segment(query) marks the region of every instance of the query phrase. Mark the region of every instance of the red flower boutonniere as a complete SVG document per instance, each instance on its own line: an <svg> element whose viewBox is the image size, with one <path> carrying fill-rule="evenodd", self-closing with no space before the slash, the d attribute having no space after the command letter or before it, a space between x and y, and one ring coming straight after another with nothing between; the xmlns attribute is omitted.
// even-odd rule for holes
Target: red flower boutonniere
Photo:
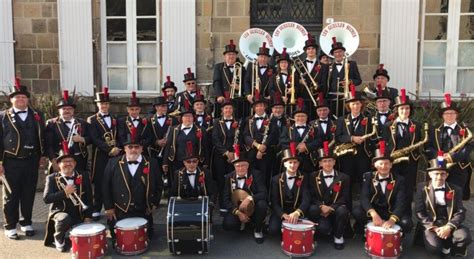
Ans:
<svg viewBox="0 0 474 259"><path fill-rule="evenodd" d="M39 122L40 120L41 122L41 118L37 112L35 112L34 115L34 119Z"/></svg>
<svg viewBox="0 0 474 259"><path fill-rule="evenodd" d="M335 133L336 131L336 125L333 125L331 128L331 133Z"/></svg>
<svg viewBox="0 0 474 259"><path fill-rule="evenodd" d="M146 118L143 118L142 120L142 124L145 125L147 125L147 121L148 122Z"/></svg>
<svg viewBox="0 0 474 259"><path fill-rule="evenodd" d="M333 191L337 193L340 192L341 188L341 186L340 182L338 182L334 184L332 190L333 188Z"/></svg>
<svg viewBox="0 0 474 259"><path fill-rule="evenodd" d="M466 132L464 128L462 128L459 130L459 134L462 138L463 137L465 136L465 132Z"/></svg>
<svg viewBox="0 0 474 259"><path fill-rule="evenodd" d="M203 138L202 137L202 133L201 129L197 129L196 133L196 137L199 139Z"/></svg>
<svg viewBox="0 0 474 259"><path fill-rule="evenodd" d="M213 118L209 115L207 115L205 119L205 120L208 124L212 119Z"/></svg>
<svg viewBox="0 0 474 259"><path fill-rule="evenodd" d="M205 178L204 174L201 174L198 179L199 182L202 186L205 182Z"/></svg>
<svg viewBox="0 0 474 259"><path fill-rule="evenodd" d="M454 191L452 190L448 192L446 192L445 197L445 199L451 201L454 197Z"/></svg>
<svg viewBox="0 0 474 259"><path fill-rule="evenodd" d="M386 189L390 191L393 190L394 186L394 184L392 183L388 183L386 187Z"/></svg>
<svg viewBox="0 0 474 259"><path fill-rule="evenodd" d="M412 134L415 132L416 126L415 124L412 124L409 129L409 132Z"/></svg>
<svg viewBox="0 0 474 259"><path fill-rule="evenodd" d="M82 134L82 128L79 124L77 127L77 134L80 135Z"/></svg>
<svg viewBox="0 0 474 259"><path fill-rule="evenodd" d="M395 115L394 114L390 114L388 117L389 122L390 121L393 121L395 119Z"/></svg>
<svg viewBox="0 0 474 259"><path fill-rule="evenodd" d="M166 125L170 126L172 123L171 118L168 118L166 121Z"/></svg>
<svg viewBox="0 0 474 259"><path fill-rule="evenodd" d="M273 71L270 69L268 69L267 72L267 76L271 77L273 75Z"/></svg>
<svg viewBox="0 0 474 259"><path fill-rule="evenodd" d="M112 119L112 126L114 126L115 128L116 124L116 119Z"/></svg>
<svg viewBox="0 0 474 259"><path fill-rule="evenodd" d="M268 119L264 119L266 120L263 120L262 124L263 126L267 126L269 124L269 120Z"/></svg>
<svg viewBox="0 0 474 259"><path fill-rule="evenodd" d="M314 128L311 128L310 133L309 131L309 136L312 138L314 138Z"/></svg>
<svg viewBox="0 0 474 259"><path fill-rule="evenodd" d="M318 66L314 66L314 70L317 72L319 72L321 68L321 65L316 65Z"/></svg>
<svg viewBox="0 0 474 259"><path fill-rule="evenodd" d="M301 187L302 181L302 179L299 179L294 183L298 186L296 187Z"/></svg>
<svg viewBox="0 0 474 259"><path fill-rule="evenodd" d="M246 179L245 183L248 187L252 184L253 180L253 176L250 176L250 177Z"/></svg>
<svg viewBox="0 0 474 259"><path fill-rule="evenodd" d="M366 126L368 121L367 117L366 117L361 121L361 125L365 127Z"/></svg>
<svg viewBox="0 0 474 259"><path fill-rule="evenodd" d="M238 127L239 126L237 121L234 121L231 126L233 129L237 129Z"/></svg>
<svg viewBox="0 0 474 259"><path fill-rule="evenodd" d="M82 183L82 175L79 175L75 180L75 185L81 185Z"/></svg>
<svg viewBox="0 0 474 259"><path fill-rule="evenodd" d="M150 171L149 163L147 162L146 161L145 166L143 170L143 174L148 175Z"/></svg>

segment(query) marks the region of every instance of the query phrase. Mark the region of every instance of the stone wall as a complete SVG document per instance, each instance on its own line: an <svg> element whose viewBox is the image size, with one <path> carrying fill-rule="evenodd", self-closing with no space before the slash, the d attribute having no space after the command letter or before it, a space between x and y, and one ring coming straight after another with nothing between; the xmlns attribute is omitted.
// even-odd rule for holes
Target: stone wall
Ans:
<svg viewBox="0 0 474 259"><path fill-rule="evenodd" d="M33 93L57 93L59 88L59 72L58 49L57 3L56 0L15 0L13 3L14 30L15 48L15 65L16 75L22 78L22 83L28 86Z"/></svg>

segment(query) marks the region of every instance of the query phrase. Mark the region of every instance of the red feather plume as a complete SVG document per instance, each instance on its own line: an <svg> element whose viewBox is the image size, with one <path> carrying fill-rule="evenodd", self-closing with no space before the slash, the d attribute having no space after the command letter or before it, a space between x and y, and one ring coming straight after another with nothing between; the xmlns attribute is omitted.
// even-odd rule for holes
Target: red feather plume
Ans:
<svg viewBox="0 0 474 259"><path fill-rule="evenodd" d="M386 147L385 142L384 140L380 140L379 143L379 149L381 154L384 155L385 153L385 149Z"/></svg>
<svg viewBox="0 0 474 259"><path fill-rule="evenodd" d="M329 143L328 141L324 141L323 143L323 147L324 153L326 156L329 154Z"/></svg>
<svg viewBox="0 0 474 259"><path fill-rule="evenodd" d="M188 156L192 155L193 151L193 145L192 141L187 141L186 144L186 152Z"/></svg>
<svg viewBox="0 0 474 259"><path fill-rule="evenodd" d="M378 84L377 87L377 92L378 96L381 96L382 94L382 88L381 84Z"/></svg>
<svg viewBox="0 0 474 259"><path fill-rule="evenodd" d="M297 102L297 104L298 110L302 111L304 107L304 99L302 97L298 97Z"/></svg>
<svg viewBox="0 0 474 259"><path fill-rule="evenodd" d="M106 98L110 97L109 96L109 94L108 87L106 86L103 87L103 92Z"/></svg>
<svg viewBox="0 0 474 259"><path fill-rule="evenodd" d="M191 68L189 66L187 69L187 74L190 75L192 74Z"/></svg>
<svg viewBox="0 0 474 259"><path fill-rule="evenodd" d="M402 103L406 103L406 89L404 88L402 88L400 89L401 93L401 99Z"/></svg>
<svg viewBox="0 0 474 259"><path fill-rule="evenodd" d="M63 93L63 99L67 102L69 97L68 90L64 90Z"/></svg>
<svg viewBox="0 0 474 259"><path fill-rule="evenodd" d="M384 64L380 64L379 67L379 71L382 71L384 68Z"/></svg>
<svg viewBox="0 0 474 259"><path fill-rule="evenodd" d="M20 84L20 79L21 78L17 77L15 79L15 87L17 91L20 91L20 87L21 89Z"/></svg>
<svg viewBox="0 0 474 259"><path fill-rule="evenodd" d="M63 142L62 140L62 149L65 155L69 155L69 150L68 141L64 140Z"/></svg>
<svg viewBox="0 0 474 259"><path fill-rule="evenodd" d="M233 146L235 158L238 159L240 158L240 145L238 144L234 144Z"/></svg>
<svg viewBox="0 0 474 259"><path fill-rule="evenodd" d="M336 45L337 41L336 37L332 37L332 41L334 45L335 43Z"/></svg>
<svg viewBox="0 0 474 259"><path fill-rule="evenodd" d="M137 132L135 127L132 127L130 130L131 138L132 142L135 142L136 140Z"/></svg>
<svg viewBox="0 0 474 259"><path fill-rule="evenodd" d="M356 95L355 85L352 83L351 82L350 89L351 93L353 99L354 97L355 99Z"/></svg>
<svg viewBox="0 0 474 259"><path fill-rule="evenodd" d="M169 84L171 81L170 76L165 77L167 78L167 83Z"/></svg>
<svg viewBox="0 0 474 259"><path fill-rule="evenodd" d="M294 142L290 142L290 152L293 157L296 156L296 143Z"/></svg>
<svg viewBox="0 0 474 259"><path fill-rule="evenodd" d="M445 93L445 102L448 107L452 106L451 105L451 95L449 93Z"/></svg>
<svg viewBox="0 0 474 259"><path fill-rule="evenodd" d="M262 48L266 48L266 42L263 42L262 44Z"/></svg>

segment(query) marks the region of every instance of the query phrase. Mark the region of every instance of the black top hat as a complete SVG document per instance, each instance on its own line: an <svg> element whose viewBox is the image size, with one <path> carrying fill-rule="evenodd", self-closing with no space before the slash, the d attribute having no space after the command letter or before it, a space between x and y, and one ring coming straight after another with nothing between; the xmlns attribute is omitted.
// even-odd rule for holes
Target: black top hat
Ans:
<svg viewBox="0 0 474 259"><path fill-rule="evenodd" d="M12 87L10 94L9 92L9 98L13 98L15 95L19 95L22 94L30 98L30 94L27 89L27 86L21 85L20 84L20 80L19 78L15 78L15 85L16 86Z"/></svg>
<svg viewBox="0 0 474 259"><path fill-rule="evenodd" d="M192 73L191 68L188 67L187 69L187 73L184 74L184 78L183 82L194 80L196 80L194 73Z"/></svg>
<svg viewBox="0 0 474 259"><path fill-rule="evenodd" d="M68 106L75 108L76 108L76 105L74 101L74 94L71 98L69 95L69 91L67 90L63 90L63 95L61 99L59 101L57 105L57 109Z"/></svg>
<svg viewBox="0 0 474 259"><path fill-rule="evenodd" d="M330 54L333 55L333 52L336 50L341 49L345 51L346 51L346 50L341 42L337 42L337 41L336 37L332 37L333 44L332 42Z"/></svg>
<svg viewBox="0 0 474 259"><path fill-rule="evenodd" d="M179 114L181 116L188 113L193 114L194 114L194 110L192 108L190 103L188 99L186 99L183 101L183 105L180 107Z"/></svg>
<svg viewBox="0 0 474 259"><path fill-rule="evenodd" d="M206 99L205 101L204 95L201 94L199 90L198 91L197 89L196 94L194 98L193 104L198 102L202 102L202 103L206 104Z"/></svg>
<svg viewBox="0 0 474 259"><path fill-rule="evenodd" d="M139 104L139 100L136 95L136 92L134 91L132 91L131 97L128 102L127 107L137 107L141 106Z"/></svg>
<svg viewBox="0 0 474 259"><path fill-rule="evenodd" d="M296 108L292 114L293 118L296 114L301 113L303 113L307 115L308 115L308 111L305 109L305 105L304 100L302 97L298 97L296 105Z"/></svg>
<svg viewBox="0 0 474 259"><path fill-rule="evenodd" d="M305 42L305 45L303 49L305 50L309 47L313 47L317 49L318 47L318 46L313 36L309 33L307 34L308 38Z"/></svg>
<svg viewBox="0 0 474 259"><path fill-rule="evenodd" d="M446 166L446 164L443 158L444 153L440 150L439 152L438 150L437 158L432 159L429 161L429 165L427 169L425 170L428 172L438 170L449 172Z"/></svg>
<svg viewBox="0 0 474 259"><path fill-rule="evenodd" d="M97 92L96 95L96 99L94 101L98 103L103 102L110 102L110 98L108 90L108 87L103 87L103 92Z"/></svg>
<svg viewBox="0 0 474 259"><path fill-rule="evenodd" d="M57 163L58 163L63 159L68 158L70 157L75 159L73 153L72 155L69 151L68 141L64 140L63 142L62 140L62 147L60 151L59 150L59 155L56 159Z"/></svg>
<svg viewBox="0 0 474 259"><path fill-rule="evenodd" d="M231 39L228 45L225 45L225 49L223 53L224 55L229 52L235 52L233 53L238 54L238 51L236 50L236 46L233 41L232 39Z"/></svg>
<svg viewBox="0 0 474 259"><path fill-rule="evenodd" d="M374 81L376 77L379 76L383 76L387 78L389 82L390 78L388 74L388 72L385 68L384 70L384 64L380 64L378 69L376 71L374 75L373 76Z"/></svg>
<svg viewBox="0 0 474 259"><path fill-rule="evenodd" d="M282 53L278 56L277 61L278 64L281 61L285 60L289 62L291 62L290 56L289 55L286 51L287 48L283 48L283 49Z"/></svg>
<svg viewBox="0 0 474 259"><path fill-rule="evenodd" d="M163 96L159 96L157 97L156 97L154 101L153 106L162 105L167 105L167 102L165 97Z"/></svg>
<svg viewBox="0 0 474 259"><path fill-rule="evenodd" d="M266 47L266 42L263 42L262 45L262 47L260 47L258 52L257 55L265 55L269 57L271 56L270 53L270 49Z"/></svg>
<svg viewBox="0 0 474 259"><path fill-rule="evenodd" d="M222 109L225 106L229 105L233 106L234 104L233 98L232 100L230 97L230 95L228 91L225 91L224 94L224 101L221 105Z"/></svg>
<svg viewBox="0 0 474 259"><path fill-rule="evenodd" d="M376 95L374 99L375 100L383 99L387 99L391 100L391 97L389 92L388 87L384 90L382 90L382 86L380 85L381 84L377 85L376 93L375 93Z"/></svg>
<svg viewBox="0 0 474 259"><path fill-rule="evenodd" d="M177 91L177 87L176 87L174 82L172 80L171 82L170 76L166 76L167 79L166 82L165 81L162 88L163 92L165 89L172 88L176 91Z"/></svg>
<svg viewBox="0 0 474 259"><path fill-rule="evenodd" d="M291 141L288 149L283 150L282 157L282 163L283 163L289 160L294 159L299 160L299 159L297 155L296 148L296 142Z"/></svg>
<svg viewBox="0 0 474 259"><path fill-rule="evenodd" d="M235 144L233 145L234 153L234 161L233 159L232 164L234 164L238 162L243 162L241 161L249 162L248 158L247 160L243 155L242 156L240 150L240 146L239 144Z"/></svg>
<svg viewBox="0 0 474 259"><path fill-rule="evenodd" d="M374 163L379 160L392 160L390 156L389 150L386 148L386 144L384 140L380 140L378 144L378 149L376 149L372 161Z"/></svg>
<svg viewBox="0 0 474 259"><path fill-rule="evenodd" d="M271 96L271 104L270 106L272 107L281 105L279 106L285 106L285 103L284 103L280 92L278 91L276 91L274 95Z"/></svg>
<svg viewBox="0 0 474 259"><path fill-rule="evenodd" d="M199 158L199 154L194 150L193 146L193 142L189 140L189 141L186 142L185 158L184 156L183 161L195 158Z"/></svg>
<svg viewBox="0 0 474 259"><path fill-rule="evenodd" d="M452 103L451 96L449 93L445 93L445 99L440 105L439 116L442 116L443 113L448 110L453 110L459 113L459 107L454 103Z"/></svg>
<svg viewBox="0 0 474 259"><path fill-rule="evenodd" d="M405 88L401 88L400 91L400 95L395 98L395 102L393 106L395 108L399 106L406 105L410 105L411 107L411 103L409 99L409 96L406 95L406 90Z"/></svg>
<svg viewBox="0 0 474 259"><path fill-rule="evenodd" d="M318 97L316 109L323 107L325 107L329 108L329 104L328 101L324 98L324 94L323 92L319 92L318 95Z"/></svg>
<svg viewBox="0 0 474 259"><path fill-rule="evenodd" d="M333 154L333 149L329 147L329 143L328 141L324 141L323 144L323 148L318 149L318 159L320 160L328 158L336 158L334 152Z"/></svg>
<svg viewBox="0 0 474 259"><path fill-rule="evenodd" d="M363 101L362 94L359 92L355 90L355 86L356 85L352 84L350 86L350 91L348 91L348 96L345 96L346 100L346 104L352 102L359 101Z"/></svg>
<svg viewBox="0 0 474 259"><path fill-rule="evenodd" d="M137 131L137 128L133 127L132 126L127 134L126 139L123 144L124 146L129 145L142 145L140 141L140 137Z"/></svg>
<svg viewBox="0 0 474 259"><path fill-rule="evenodd" d="M252 106L256 106L254 105L261 103L268 104L266 99L261 95L259 90L257 89L254 90L254 95L253 102Z"/></svg>

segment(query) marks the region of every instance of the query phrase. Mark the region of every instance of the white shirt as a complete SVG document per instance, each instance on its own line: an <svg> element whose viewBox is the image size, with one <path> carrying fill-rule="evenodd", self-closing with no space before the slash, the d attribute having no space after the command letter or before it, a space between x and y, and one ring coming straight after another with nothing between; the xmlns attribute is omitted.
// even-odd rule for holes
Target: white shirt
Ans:
<svg viewBox="0 0 474 259"><path fill-rule="evenodd" d="M230 130L232 123L232 121L226 121L225 124L228 130ZM224 118L224 120L233 120L233 118Z"/></svg>
<svg viewBox="0 0 474 259"><path fill-rule="evenodd" d="M442 125L445 127L449 127L448 130L448 136L451 136L451 134L457 125L457 122L452 123L454 124L449 125L445 123Z"/></svg>
<svg viewBox="0 0 474 259"><path fill-rule="evenodd" d="M192 92L187 91L189 95L193 98L195 97L196 93L197 92L190 93Z"/></svg>
<svg viewBox="0 0 474 259"><path fill-rule="evenodd" d="M111 128L111 117L109 116L105 117L102 117L102 118L109 128ZM106 116L106 114L100 112L99 111L100 115L104 116L105 114ZM107 114L108 115L109 115L111 114Z"/></svg>
<svg viewBox="0 0 474 259"><path fill-rule="evenodd" d="M307 59L309 58L305 59L308 60L313 61L313 63L307 62L305 62L308 70L309 71L311 72L313 69L316 63L316 58L314 59Z"/></svg>
<svg viewBox="0 0 474 259"><path fill-rule="evenodd" d="M195 185L195 181L197 170L193 171L194 172L187 171L188 176L187 174L190 183L193 189Z"/></svg>
<svg viewBox="0 0 474 259"><path fill-rule="evenodd" d="M287 75L283 74L281 74L282 80L285 84L287 81Z"/></svg>
<svg viewBox="0 0 474 259"><path fill-rule="evenodd" d="M289 178L289 177L293 177L294 176L290 176L288 172L286 172L286 183L289 189L291 190L293 188L295 181L296 178L290 179ZM296 177L296 174L295 175Z"/></svg>
<svg viewBox="0 0 474 259"><path fill-rule="evenodd" d="M339 62L342 64L340 65L337 64L336 67L339 73L342 69L343 67L343 61ZM339 63L338 61L337 63Z"/></svg>
<svg viewBox="0 0 474 259"><path fill-rule="evenodd" d="M139 122L140 121L134 121L134 119L141 119L138 117L136 118L130 117L130 119L132 122L135 128L138 126Z"/></svg>
<svg viewBox="0 0 474 259"><path fill-rule="evenodd" d="M183 130L183 131L187 136L191 130L193 126L192 125L188 127L189 126L183 126L185 125L181 124L181 130ZM189 129L184 130L182 129L187 128Z"/></svg>
<svg viewBox="0 0 474 259"><path fill-rule="evenodd" d="M246 178L247 178L247 174L244 176L242 177L246 177L242 179L237 179L241 176L236 175L238 176L236 176L237 180L237 185L239 189L242 189L245 183Z"/></svg>
<svg viewBox="0 0 474 259"><path fill-rule="evenodd" d="M360 112L359 114L355 116L351 113L351 119L354 119L358 117L360 118L355 122L357 123L353 124L353 128L356 129L358 126L361 120L360 116Z"/></svg>
<svg viewBox="0 0 474 259"><path fill-rule="evenodd" d="M398 117L395 121L396 123L401 122L399 123L403 123L407 125L406 127L408 127L409 119L403 120L403 121ZM404 131L402 127L400 126L398 126L398 128L400 136L402 136L403 138Z"/></svg>
<svg viewBox="0 0 474 259"><path fill-rule="evenodd" d="M161 116L165 116L165 117L161 118L158 118L157 120L161 127L163 127L164 123L165 123L166 117L167 116L163 115L158 115L157 113L157 117Z"/></svg>
<svg viewBox="0 0 474 259"><path fill-rule="evenodd" d="M435 195L435 203L442 206L446 205L445 194L445 192L439 191L434 191ZM440 188L446 188L446 187L445 183L443 186L437 187L436 187L433 185L434 190Z"/></svg>
<svg viewBox="0 0 474 259"><path fill-rule="evenodd" d="M128 164L128 159L127 162L128 168L130 173L132 176L133 177L135 175L139 165L140 164L142 160L142 156L141 155L137 158L138 164Z"/></svg>
<svg viewBox="0 0 474 259"><path fill-rule="evenodd" d="M72 129L73 124L74 126L75 120L73 117L71 120L68 120L62 119L65 125L69 127L69 129ZM68 121L71 123L66 123L66 121Z"/></svg>
<svg viewBox="0 0 474 259"><path fill-rule="evenodd" d="M318 122L321 121L327 121L328 123L318 123L321 125L321 129L322 128L324 133L326 134L327 128L329 121L327 117L326 119L319 119Z"/></svg>
<svg viewBox="0 0 474 259"><path fill-rule="evenodd" d="M326 186L330 186L333 183L335 174L333 169L332 171L327 173L324 170L322 175L326 184ZM328 176L331 175L334 177L324 178L326 176Z"/></svg>
<svg viewBox="0 0 474 259"><path fill-rule="evenodd" d="M305 128L297 128L297 132L298 131L300 137L302 136L305 130ZM299 125L295 124L295 128L298 127L305 126L306 128L306 125L305 124L301 124Z"/></svg>
<svg viewBox="0 0 474 259"><path fill-rule="evenodd" d="M386 190L386 187L388 183L388 181L381 181L379 182L383 193L385 194ZM385 177L382 177L378 176L378 179L385 179L389 178L389 176Z"/></svg>
<svg viewBox="0 0 474 259"><path fill-rule="evenodd" d="M265 72L267 68L267 65L260 65L262 66L261 68L259 64L258 67L259 65L259 69L260 75L263 75Z"/></svg>
<svg viewBox="0 0 474 259"><path fill-rule="evenodd" d="M388 115L384 114L389 112L388 111L384 112L380 112L380 113L384 113L380 115L380 122L383 124L385 124Z"/></svg>
<svg viewBox="0 0 474 259"><path fill-rule="evenodd" d="M262 127L263 121L265 119L264 115L261 116L255 115L255 118L257 129L260 129ZM258 119L256 118L263 118L263 119L256 120Z"/></svg>
<svg viewBox="0 0 474 259"><path fill-rule="evenodd" d="M28 108L24 110L16 109L18 108L13 107L13 111L16 113L20 111L26 111L26 113L21 113L17 114L23 122L24 121L25 121L27 117L28 113Z"/></svg>
<svg viewBox="0 0 474 259"><path fill-rule="evenodd" d="M233 73L234 69L234 65L236 64L229 65L231 64L225 64L228 66L233 66L228 69Z"/></svg>

